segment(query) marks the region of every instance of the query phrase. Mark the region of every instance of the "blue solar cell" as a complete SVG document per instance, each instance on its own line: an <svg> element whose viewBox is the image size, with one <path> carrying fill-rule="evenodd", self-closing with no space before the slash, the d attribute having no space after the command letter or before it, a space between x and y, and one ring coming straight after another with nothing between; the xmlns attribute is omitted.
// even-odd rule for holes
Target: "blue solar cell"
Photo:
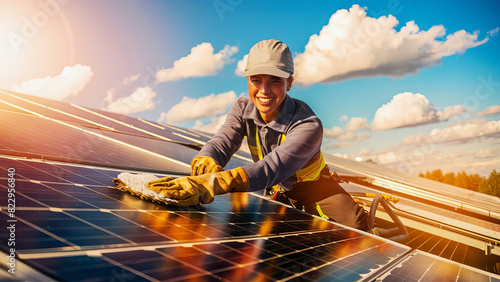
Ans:
<svg viewBox="0 0 500 282"><path fill-rule="evenodd" d="M120 265L117 265L100 257L76 256L70 256L68 257L64 257L37 259L29 260L29 263L33 266L39 269L46 274L56 279L64 281L150 281L150 280L128 270Z"/></svg>
<svg viewBox="0 0 500 282"><path fill-rule="evenodd" d="M32 226L25 223L25 221L18 218L14 218L18 222L13 222L15 225L15 246L9 243L10 236L9 232L0 232L0 247L3 251L7 252L11 247L15 247L16 250L39 250L57 248L63 248L71 246L70 242L65 242L43 232L45 229L37 229ZM13 220L3 211L0 215L0 220L6 224L5 228L11 224L8 220Z"/></svg>

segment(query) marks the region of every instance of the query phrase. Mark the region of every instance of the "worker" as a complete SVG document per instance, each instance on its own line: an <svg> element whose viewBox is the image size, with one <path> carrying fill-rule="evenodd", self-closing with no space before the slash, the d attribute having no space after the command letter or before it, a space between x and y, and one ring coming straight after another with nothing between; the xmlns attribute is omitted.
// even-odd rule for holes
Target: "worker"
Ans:
<svg viewBox="0 0 500 282"><path fill-rule="evenodd" d="M351 227L367 231L367 214L331 176L320 149L322 141L323 129L321 121L306 103L290 97L287 93L292 88L294 67L292 54L286 44L276 40L264 40L253 46L250 51L243 77L247 77L249 98L240 97L228 114L224 123L213 138L205 145L191 163L191 176L179 178L163 178L149 183L148 188L169 198L176 200L178 205L193 205L212 202L215 195L231 192L252 192L279 185L280 195L279 199L286 199L297 208ZM241 145L246 136L254 163L226 171L222 169Z"/></svg>

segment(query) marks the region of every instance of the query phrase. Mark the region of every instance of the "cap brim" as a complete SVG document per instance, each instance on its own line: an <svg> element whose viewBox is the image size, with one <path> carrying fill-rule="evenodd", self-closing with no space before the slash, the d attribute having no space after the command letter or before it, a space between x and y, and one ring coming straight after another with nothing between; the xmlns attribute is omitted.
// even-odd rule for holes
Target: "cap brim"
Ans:
<svg viewBox="0 0 500 282"><path fill-rule="evenodd" d="M245 71L242 77L246 77L254 75L264 74L276 76L284 78L289 78L291 74L291 73L281 70L273 66L254 66L249 69Z"/></svg>

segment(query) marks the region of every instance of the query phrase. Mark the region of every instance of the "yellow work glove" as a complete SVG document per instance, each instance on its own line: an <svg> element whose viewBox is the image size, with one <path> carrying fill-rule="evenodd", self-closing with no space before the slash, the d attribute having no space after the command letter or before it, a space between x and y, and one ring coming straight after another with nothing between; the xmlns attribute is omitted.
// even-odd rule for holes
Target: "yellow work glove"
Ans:
<svg viewBox="0 0 500 282"><path fill-rule="evenodd" d="M219 172L223 170L221 166L217 164L213 158L206 156L197 156L192 160L191 165L191 176L195 176L214 172Z"/></svg>
<svg viewBox="0 0 500 282"><path fill-rule="evenodd" d="M196 205L200 203L206 204L210 203L214 200L214 196L230 192L245 192L248 188L248 180L243 168L239 167L231 170L205 174L197 176L191 176L174 179L171 177L166 177L152 181L147 184L147 188L166 197L177 201L176 205L185 206Z"/></svg>

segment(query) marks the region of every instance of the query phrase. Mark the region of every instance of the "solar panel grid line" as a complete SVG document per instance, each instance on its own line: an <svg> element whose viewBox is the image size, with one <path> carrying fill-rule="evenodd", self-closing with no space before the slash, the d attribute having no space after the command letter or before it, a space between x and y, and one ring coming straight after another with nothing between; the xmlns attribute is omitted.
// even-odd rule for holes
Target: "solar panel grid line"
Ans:
<svg viewBox="0 0 500 282"><path fill-rule="evenodd" d="M17 216L16 215L16 220L22 223L27 225L32 228L49 236L67 245L72 248L76 249L80 249L78 245L71 242L44 229L39 227L36 225L24 219ZM0 212L6 216L8 216L9 215L3 208Z"/></svg>
<svg viewBox="0 0 500 282"><path fill-rule="evenodd" d="M234 261L231 259L229 259L217 254L218 253L213 253L209 251L207 251L202 248L201 248L194 246L193 249L197 250L200 252L206 254L204 255L209 255L219 259L220 260L224 261L230 264L234 264ZM223 271L236 268L234 267L236 266L227 266L226 268L222 268L217 271ZM241 266L235 265L237 266L235 267L243 267ZM249 265L251 265L250 263Z"/></svg>
<svg viewBox="0 0 500 282"><path fill-rule="evenodd" d="M170 132L176 136L178 136L185 139L196 143L202 145L202 146L206 144L206 142L199 139L195 139L197 138L201 137L200 136L190 132L177 128L176 130L182 131L195 137L197 137L195 138L194 138L186 136L182 134L171 131L168 132ZM163 130L168 131L165 127L159 125L146 120L145 120L138 118L138 120L142 121L142 122L155 127Z"/></svg>
<svg viewBox="0 0 500 282"><path fill-rule="evenodd" d="M10 273L6 271L0 271L0 281L6 281L4 282L11 281L43 281L47 282L51 281L55 281L55 280L43 274L37 270L28 265L18 261L17 260L16 265L15 276ZM9 264L9 258L7 254L1 251L0 252L0 264L3 268Z"/></svg>
<svg viewBox="0 0 500 282"><path fill-rule="evenodd" d="M193 274L185 276L177 277L173 277L167 280L175 281L186 280L195 278L199 278L201 275L211 277L213 277L213 273L195 265L183 260L176 258L178 257L172 256L159 250L155 250L157 253L165 257L184 265L190 268L197 270L200 274ZM228 280L215 276L216 280L228 281Z"/></svg>
<svg viewBox="0 0 500 282"><path fill-rule="evenodd" d="M133 280L136 280L137 275L138 276L143 278L149 281L160 282L160 280L158 280L148 275L129 267L112 259L106 257L102 257L102 259L111 263L136 275Z"/></svg>
<svg viewBox="0 0 500 282"><path fill-rule="evenodd" d="M97 225L75 216L63 210L63 211L60 212L64 214L64 215L69 216L86 224L92 227L107 233L115 237L122 239L122 240L127 242L132 245L139 245L139 244L120 235L110 231ZM171 238L164 234L155 231L148 228L142 227L145 229L167 239L167 240L172 242L176 242L177 240ZM48 231L46 233L44 228L39 227L35 228L41 230L43 229L45 233L59 240L60 237ZM132 221L130 221L130 223L135 224L139 226L141 226ZM83 211L78 209L75 211ZM118 216L119 215L113 214L114 216ZM128 219L123 218L123 219L128 221ZM29 225L33 227L36 225ZM27 221L23 219L24 221L22 222L26 222ZM80 249L84 249L81 246ZM21 219L22 219L21 217L17 217ZM24 209L20 209L18 210L22 210ZM36 210L39 211L41 210Z"/></svg>
<svg viewBox="0 0 500 282"><path fill-rule="evenodd" d="M129 128L133 130L147 134L148 138L155 138L159 140L162 140L170 142L182 144L187 146L191 145L192 147L196 147L197 150L201 149L201 146L197 146L193 144L188 143L184 143L180 141L176 141L164 136L142 128L135 126L132 124L118 120L114 118L110 117L103 113L99 113L93 110L73 104L69 104L72 106L110 121L121 125ZM200 145L204 145L206 142L177 133L172 131L168 131L169 133ZM148 122L143 122L148 125L152 125L154 123ZM166 129L158 126L155 128L159 128L167 131ZM134 133L120 132L126 134L132 134Z"/></svg>
<svg viewBox="0 0 500 282"><path fill-rule="evenodd" d="M208 138L209 141L213 137L213 135L209 135L205 133L197 131L191 130L193 129L187 128L185 129L176 127L162 122L158 122L158 124L167 128L168 128L180 131L184 133L192 135L195 137L203 136L204 137ZM139 120L143 120L145 123L146 121L146 120L141 119ZM147 121L148 123L149 122L151 121Z"/></svg>
<svg viewBox="0 0 500 282"><path fill-rule="evenodd" d="M421 248L424 244L425 245L429 242L430 242L433 237L432 233L431 236L430 236L427 238L425 240L425 237L423 243L422 241L419 247L415 249Z"/></svg>
<svg viewBox="0 0 500 282"><path fill-rule="evenodd" d="M274 238L283 238L286 234L280 234L278 235L264 236L258 237L219 239L196 241L189 241L181 242L174 240L168 243L158 243L146 245L125 246L99 249L91 248L93 249L85 249L79 246L77 249L71 249L65 248L64 250L60 249L47 250L47 252L39 252L35 250L30 250L30 252L20 252L19 257L23 259L37 259L50 258L67 257L87 255L87 256L98 257L111 253L121 253L135 251L155 251L159 249L165 249L181 247L190 248L200 245L213 244L222 244L238 242L243 243L256 240L256 239L263 240L270 240ZM292 234L293 236L304 235L312 235L325 231L318 231L314 232L306 232L299 234Z"/></svg>
<svg viewBox="0 0 500 282"><path fill-rule="evenodd" d="M449 258L450 260L455 254L455 253L460 245L461 244L456 244L454 248L453 249L453 250L450 255Z"/></svg>
<svg viewBox="0 0 500 282"><path fill-rule="evenodd" d="M153 122L147 120L141 119L143 118L138 118L138 120L149 125L156 127L163 130L167 130L166 127L166 126L162 126ZM168 127L172 129L177 130L190 135L194 137L198 138L201 136L191 132L178 128L176 128L172 126L168 126ZM198 139L195 139L199 142L201 142L206 143Z"/></svg>
<svg viewBox="0 0 500 282"><path fill-rule="evenodd" d="M7 105L15 108L28 113L35 116L43 118L45 118L46 117L42 115L27 109L21 107L14 104L8 102L1 99L0 98L0 103L3 103Z"/></svg>
<svg viewBox="0 0 500 282"><path fill-rule="evenodd" d="M51 155L50 159L54 159L53 155L52 157ZM23 154L21 153L15 153L21 155ZM38 156L41 157L43 158L43 155L40 155L42 156ZM178 159L178 157L174 158L177 159ZM97 165L99 164L94 164ZM197 149L199 149L198 147ZM91 145L92 145L92 144L91 143ZM193 155L194 155L194 154L193 153ZM36 156L35 155L35 157L36 157ZM191 158L192 158L192 157L191 156ZM62 161L63 161L63 160L62 159Z"/></svg>
<svg viewBox="0 0 500 282"><path fill-rule="evenodd" d="M210 139L214 137L214 135L211 135L201 131L190 128L187 128L187 130L195 133Z"/></svg>
<svg viewBox="0 0 500 282"><path fill-rule="evenodd" d="M111 122L105 119L100 120L96 119L92 119L95 115L90 114L82 117L82 112L87 113L82 111L75 114L69 113L67 110L57 109L53 107L59 107L64 108L65 105L71 107L72 110L76 110L68 104L63 102L42 100L44 98L37 97L46 103L50 102L57 105L52 106L48 106L44 104L33 101L18 94L16 95L2 91L10 97L15 99L15 101L9 101L12 103L17 102L19 107L30 110L40 116L48 117L81 126L104 129L111 131L120 131L120 124L111 124ZM127 129L127 127L122 127L121 129ZM3 96L4 100L7 97Z"/></svg>
<svg viewBox="0 0 500 282"><path fill-rule="evenodd" d="M36 199L31 197L27 195L22 192L16 191L16 194L21 196L34 202L42 206L46 207L47 211L51 207L42 202L37 200ZM8 187L1 184L0 183L0 187L5 188L3 189L7 190L9 189ZM22 207L16 207L16 209L21 210L24 208ZM0 205L0 208L5 209L7 208L5 206L1 207ZM35 209L37 208L33 208L31 209ZM16 197L18 197L17 195Z"/></svg>
<svg viewBox="0 0 500 282"><path fill-rule="evenodd" d="M51 234L52 238L62 238L77 245L79 249L88 249L101 248L105 246L110 247L117 247L130 245L134 243L123 236L119 236L103 228L97 228L94 226L78 219L72 219L66 212L56 213L39 213L32 215L34 217L30 220L37 220L41 222L48 221L47 216L51 215L50 225L44 226L35 225L39 231L40 229L47 230L46 234ZM19 254L33 252L37 252L30 249L24 249L20 248ZM51 251L51 249L39 249L39 251L45 250L47 251Z"/></svg>
<svg viewBox="0 0 500 282"><path fill-rule="evenodd" d="M252 163L253 163L253 160L251 158L244 155L242 155L242 153L241 149L237 151L233 156L247 162ZM214 137L199 131L195 131L191 129L188 128L189 131L183 130L184 131L189 134L195 134L188 131L194 132L207 138L210 139ZM166 127L175 128L169 125L160 122L160 124ZM206 144L206 142L204 141L200 141L204 144ZM143 120L144 122L149 123L148 121ZM176 128L177 130L181 130L183 129Z"/></svg>
<svg viewBox="0 0 500 282"><path fill-rule="evenodd" d="M61 162L50 160L51 166L57 168L53 170L57 174L68 174L77 175L66 168L71 168L75 167L86 168L91 169L96 167L94 166L90 166L82 164L77 164L65 162ZM22 164L30 165L28 163L35 164L47 164L47 160L34 159L30 159L13 156L0 155L0 159L4 162L7 160L16 162L18 164L22 163ZM97 183L101 185L107 185L103 183L96 182L96 173L101 173L97 170L93 170L93 178L90 178L85 175L78 175L81 177L90 181ZM100 166L99 169L101 170L105 170L108 168ZM37 170L37 168L31 165L30 166ZM76 183L74 185L80 185L82 184ZM93 184L85 183L87 185L91 185ZM42 170L46 173L48 171ZM5 177L0 176L1 179ZM109 177L108 175L105 176Z"/></svg>
<svg viewBox="0 0 500 282"><path fill-rule="evenodd" d="M42 182L33 182L29 181L32 183L39 184L39 185L47 188L47 189L51 189L54 193L58 193L74 199L77 202L83 203L86 205L99 209L99 207L95 205L85 201L83 201L73 196L63 192L54 189L50 186L46 185ZM46 207L47 208L52 211L58 211L60 208L49 205L38 200L22 192L17 191L16 193L34 202ZM6 187L0 184L0 186L1 186L5 188ZM60 184L58 183L53 183L56 184ZM22 207L19 209L22 210Z"/></svg>
<svg viewBox="0 0 500 282"><path fill-rule="evenodd" d="M500 281L500 276L443 258L427 253L415 249L409 256L396 265L389 269L378 278L379 281Z"/></svg>
<svg viewBox="0 0 500 282"><path fill-rule="evenodd" d="M82 112L74 111L76 112L68 112L68 108L69 104L63 102L46 99L41 97L25 95L18 93L4 90L0 90L0 95L1 99L6 101L17 105L17 106L25 108L43 115L73 123L85 124L89 126L95 126L91 124L94 122L100 122L98 121L89 119L89 115L82 115Z"/></svg>
<svg viewBox="0 0 500 282"><path fill-rule="evenodd" d="M85 124L88 123L93 126L90 127L99 129L103 130L107 130L118 133L134 135L149 138L155 138L159 140L163 140L171 142L176 142L166 137L142 130L149 135L145 135L129 132L125 132L109 126L75 115L41 104L31 101L27 99L3 92L11 96L33 104L53 111L76 119L86 123L80 123L68 121L65 121L78 126L85 126L89 127L89 125ZM137 130L139 129L132 127L128 126ZM123 125L126 123L119 123ZM90 113L94 113L91 110ZM39 115L41 114L34 112ZM99 115L103 117L103 115ZM118 122L120 121L115 121Z"/></svg>
<svg viewBox="0 0 500 282"><path fill-rule="evenodd" d="M155 137L164 140L168 141L172 141L174 140L168 138L151 132L134 126L130 124L117 120L102 114L96 112L86 108L73 104L70 105L79 109L83 110L98 116L109 120L115 123L117 123L132 129Z"/></svg>
<svg viewBox="0 0 500 282"><path fill-rule="evenodd" d="M432 235L425 243L421 245L420 249L424 251L429 252L437 245L439 244L439 243L443 238L441 237Z"/></svg>
<svg viewBox="0 0 500 282"><path fill-rule="evenodd" d="M29 115L33 115L29 113L19 109L11 106L4 103L0 102L0 112L6 112L2 114L14 114Z"/></svg>
<svg viewBox="0 0 500 282"><path fill-rule="evenodd" d="M311 272L336 263L341 260L344 259L348 258L348 257L357 255L359 253L353 253L345 257L336 259L336 260L329 261L322 265L316 266L308 269L302 272L298 273L296 273L292 276L282 280L283 281L287 281L306 275L306 274ZM379 245L369 248L362 251L360 252L368 251L376 248L381 246Z"/></svg>
<svg viewBox="0 0 500 282"><path fill-rule="evenodd" d="M433 247L429 252L430 253L440 256L441 256L441 254L448 245L450 244L451 240L450 240L446 238L441 238L438 243L434 246ZM443 241L446 241L447 239L446 245L439 244Z"/></svg>
<svg viewBox="0 0 500 282"><path fill-rule="evenodd" d="M54 207L49 206L44 203L39 201L34 198L24 194L24 193L18 191L17 194L21 196L39 204L46 207L45 209L48 210L54 209ZM76 184L74 185L88 190L92 192L93 193L98 194L104 197L106 197L112 200L117 200L105 194L85 186L92 186L90 185L80 185ZM31 207L17 207L17 210L43 210L43 209ZM68 211L75 210L80 211L93 210L97 210L95 209L91 209L77 208L71 209L73 208L64 208L64 210L70 210ZM111 210L108 209L103 209L99 207L95 207L100 211L110 212L109 211ZM1 184L0 185L2 188L7 189L7 187L6 187ZM93 185L97 187L102 187L102 185ZM127 209L120 209L120 211L127 211ZM122 202L122 204L127 205L126 203ZM58 184L60 183L56 183L54 184ZM0 208L2 208L1 205ZM146 212L145 209L144 212ZM7 207L2 207L5 208Z"/></svg>
<svg viewBox="0 0 500 282"><path fill-rule="evenodd" d="M4 91L0 90L0 93L2 93L10 96L41 107L44 107L50 110L76 119L79 120L92 124L96 126L106 128L110 130L115 130L114 128L98 123L88 119L86 119L77 115L72 114L46 105L41 104L31 100L18 96L9 93Z"/></svg>
<svg viewBox="0 0 500 282"><path fill-rule="evenodd" d="M48 185L44 184L43 182L37 181L38 182L32 182L40 185L52 190L57 193L59 193L71 198L79 202L83 202L85 204L95 208L98 209L99 207L94 205L94 204L84 201L78 198L64 192L60 191L57 190ZM44 204L46 206L53 211L56 207L51 206ZM23 192L18 192L23 196L28 198L28 196L22 193ZM31 200L36 200L35 198L29 197ZM54 184L58 184L60 183L54 182L52 183ZM42 203L38 201L36 201L39 203Z"/></svg>
<svg viewBox="0 0 500 282"><path fill-rule="evenodd" d="M70 213L66 212L63 211L62 213L67 216L69 216L86 224L94 228L102 231L120 239L130 244L135 245L137 243L121 235L111 231L107 229L81 218L74 215Z"/></svg>
<svg viewBox="0 0 500 282"><path fill-rule="evenodd" d="M182 166L189 167L189 165L183 162L152 151L143 148L138 146L134 145L128 143L96 132L89 130L73 125L66 122L55 119L38 114L34 112L30 111L35 115L50 121L75 129L102 139L104 139L120 145L128 147L138 151L146 153L150 155L164 159ZM28 111L30 110L25 110Z"/></svg>
<svg viewBox="0 0 500 282"><path fill-rule="evenodd" d="M234 266L217 269L214 273L217 274L217 273L231 269L235 269L237 267L245 267L241 265L238 266L238 264L235 268ZM277 258L278 257L284 257L288 255L286 254L281 254L283 255L279 255L276 257L269 257L264 260L265 261L271 261ZM217 256L213 254L215 253L206 252L202 252L208 255L215 256ZM259 261L255 261L254 263L259 263L263 261L261 260L257 260ZM293 273L289 273L290 276ZM296 252L292 253L290 254L296 254L294 253ZM255 240L254 238L253 240ZM327 245L326 243L325 245ZM251 262L250 264L252 264ZM227 262L227 259L226 260Z"/></svg>

